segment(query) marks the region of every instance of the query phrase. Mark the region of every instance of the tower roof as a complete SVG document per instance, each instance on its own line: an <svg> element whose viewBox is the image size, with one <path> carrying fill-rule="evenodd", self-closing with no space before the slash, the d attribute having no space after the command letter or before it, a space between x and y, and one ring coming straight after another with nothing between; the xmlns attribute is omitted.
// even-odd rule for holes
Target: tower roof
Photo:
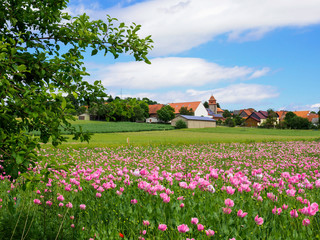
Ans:
<svg viewBox="0 0 320 240"><path fill-rule="evenodd" d="M216 104L216 100L212 94L209 100L209 105Z"/></svg>

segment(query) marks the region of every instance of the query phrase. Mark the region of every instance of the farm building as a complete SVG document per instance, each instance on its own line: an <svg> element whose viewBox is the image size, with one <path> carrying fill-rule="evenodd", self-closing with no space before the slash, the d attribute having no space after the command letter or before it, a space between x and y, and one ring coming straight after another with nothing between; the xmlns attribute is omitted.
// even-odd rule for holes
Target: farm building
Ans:
<svg viewBox="0 0 320 240"><path fill-rule="evenodd" d="M155 123L159 122L157 111L161 109L161 108L165 106L164 104L155 104L153 105L149 105L149 118L146 119L146 122L149 123Z"/></svg>
<svg viewBox="0 0 320 240"><path fill-rule="evenodd" d="M91 120L90 117L89 113L88 112L87 110L86 112L78 116L78 120Z"/></svg>
<svg viewBox="0 0 320 240"><path fill-rule="evenodd" d="M208 115L208 113L206 109L202 103L200 102L202 101L197 101L195 102L189 102L173 103L169 103L170 106L175 109L175 113L177 116L180 112L180 110L182 107L186 107L189 111L191 108L194 113L194 116L203 116L207 117Z"/></svg>
<svg viewBox="0 0 320 240"><path fill-rule="evenodd" d="M265 123L268 116L268 112L266 111L261 111L257 112L253 112L245 121L246 126L251 127L255 127L259 126L264 123ZM279 123L279 116L276 112L277 116L276 123Z"/></svg>
<svg viewBox="0 0 320 240"><path fill-rule="evenodd" d="M180 115L171 121L171 125L174 126L175 126L177 121L180 120L184 121L187 125L188 128L203 128L216 127L216 120L213 119L209 117L190 116L188 115Z"/></svg>

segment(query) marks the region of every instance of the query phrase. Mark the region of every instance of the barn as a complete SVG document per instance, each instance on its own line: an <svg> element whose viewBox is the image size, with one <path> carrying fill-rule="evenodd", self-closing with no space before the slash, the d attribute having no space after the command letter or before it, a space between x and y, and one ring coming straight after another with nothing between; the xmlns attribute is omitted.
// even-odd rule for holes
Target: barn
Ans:
<svg viewBox="0 0 320 240"><path fill-rule="evenodd" d="M184 121L187 125L188 128L203 128L216 127L216 120L213 119L209 117L190 116L188 115L180 115L171 121L171 125L174 126L175 126L177 121L180 120Z"/></svg>

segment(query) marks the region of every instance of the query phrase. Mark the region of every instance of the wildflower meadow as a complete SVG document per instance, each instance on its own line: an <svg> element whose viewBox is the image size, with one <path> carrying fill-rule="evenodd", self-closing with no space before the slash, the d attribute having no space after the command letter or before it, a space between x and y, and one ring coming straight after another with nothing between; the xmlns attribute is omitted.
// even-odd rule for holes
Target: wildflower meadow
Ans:
<svg viewBox="0 0 320 240"><path fill-rule="evenodd" d="M34 167L30 166L27 173L21 175L17 180L11 181L9 176L4 173L0 176L0 239L194 239L320 239L319 201L320 197L320 142L273 142L271 143L231 143L178 146L138 147L59 149L44 149L39 152L41 159Z"/></svg>

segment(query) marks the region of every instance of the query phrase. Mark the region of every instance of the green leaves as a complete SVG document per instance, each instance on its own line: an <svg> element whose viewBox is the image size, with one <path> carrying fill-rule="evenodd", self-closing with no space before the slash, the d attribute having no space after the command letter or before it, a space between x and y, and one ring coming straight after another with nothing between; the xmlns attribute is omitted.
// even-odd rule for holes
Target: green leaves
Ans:
<svg viewBox="0 0 320 240"><path fill-rule="evenodd" d="M150 62L145 56L152 47L150 38L141 39L137 34L140 26L134 24L129 27L122 23L116 23L117 19L107 16L106 21L98 20L91 21L86 14L81 15L73 18L63 11L67 6L68 0L51 1L37 1L27 0L22 1L5 2L5 7L0 8L0 16L8 21L4 22L0 34L0 147L4 162L3 166L5 171L14 178L18 176L18 171L25 172L29 163L33 163L37 156L31 155L36 147L40 147L40 143L46 143L51 140L53 145L57 146L67 139L62 136L62 129L69 132L82 141L89 141L90 135L72 127L69 121L73 119L70 113L74 108L70 98L63 97L62 93L73 95L82 105L89 106L92 101L106 97L103 86L100 81L92 85L82 79L88 74L83 66L84 52L90 49L92 57L100 51L105 54L110 52L116 58L122 53L127 52L133 54L136 60ZM40 137L34 138L32 134L36 131L40 133Z"/></svg>
<svg viewBox="0 0 320 240"><path fill-rule="evenodd" d="M99 50L95 49L93 50L92 51L91 56L95 55L99 52L97 51Z"/></svg>

